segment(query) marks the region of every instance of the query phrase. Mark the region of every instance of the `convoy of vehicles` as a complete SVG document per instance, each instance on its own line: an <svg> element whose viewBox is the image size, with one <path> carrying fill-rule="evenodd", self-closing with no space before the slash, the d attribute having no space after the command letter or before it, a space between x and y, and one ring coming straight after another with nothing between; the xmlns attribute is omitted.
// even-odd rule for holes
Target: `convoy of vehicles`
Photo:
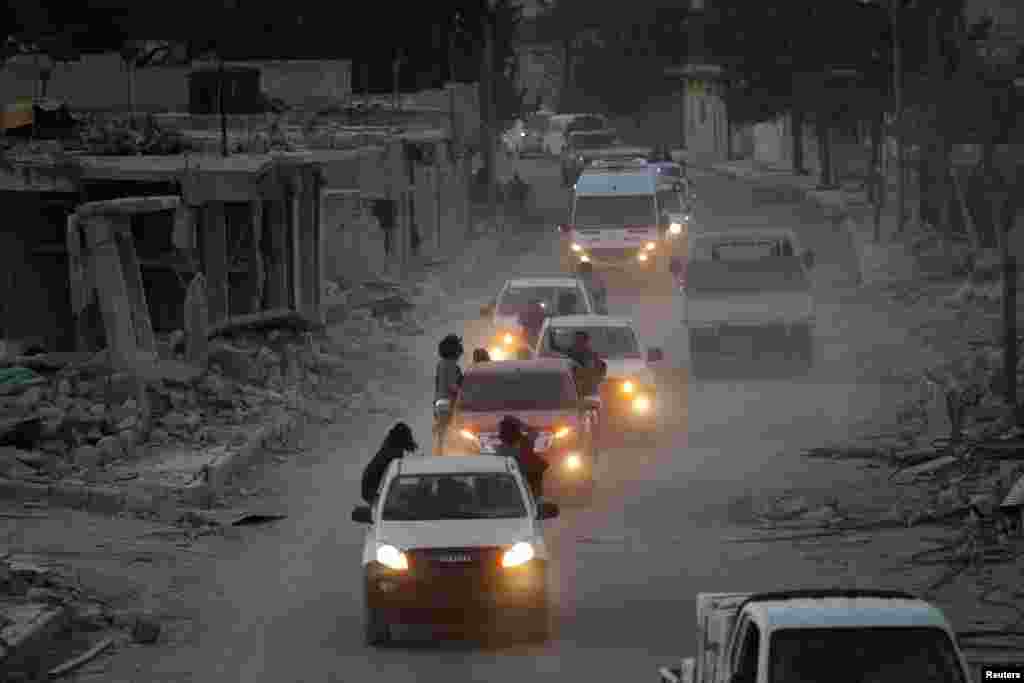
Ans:
<svg viewBox="0 0 1024 683"><path fill-rule="evenodd" d="M490 456L402 458L391 463L374 505L354 508L352 521L367 525L362 561L365 584L364 623L366 643L375 646L391 640L393 624L443 624L479 626L491 622L494 617L525 617L527 635L546 641L550 632L550 610L548 592L548 556L542 521L559 516L557 504L535 500L514 459Z"/></svg>
<svg viewBox="0 0 1024 683"><path fill-rule="evenodd" d="M589 168L581 175L574 188L569 222L559 227L563 235L562 254L563 269L574 270L578 262L590 262L596 267L624 269L653 273L662 260L659 246L663 246L657 195L657 183L653 175L643 167L614 166L609 168Z"/></svg>
<svg viewBox="0 0 1024 683"><path fill-rule="evenodd" d="M899 591L863 590L799 590L773 593L706 593L697 595L697 649L695 657L684 659L678 668L659 670L663 683L768 683L778 681L809 681L842 680L885 683L920 679L937 683L967 683L970 679L967 661L960 649L957 637L941 611L929 603Z"/></svg>
<svg viewBox="0 0 1024 683"><path fill-rule="evenodd" d="M645 356L639 343L632 321L626 318L597 315L581 315L551 318L545 322L535 352L536 358L556 358L561 356L571 347L576 331L587 331L593 349L607 365L607 375L600 387L600 409L599 420L602 436L621 430L649 432L656 428L659 411L657 384L653 366L664 358L661 348L649 348Z"/></svg>
<svg viewBox="0 0 1024 683"><path fill-rule="evenodd" d="M815 317L809 270L813 265L813 252L802 250L793 231L761 229L691 235L684 257L673 259L671 266L684 301L684 321L688 331L693 373L699 374L703 358L722 355L751 359L775 351L782 351L788 358L798 360L808 367L814 363L814 329Z"/></svg>
<svg viewBox="0 0 1024 683"><path fill-rule="evenodd" d="M539 300L549 314L587 314L597 312L594 298L582 281L578 277L561 275L556 277L527 277L510 279L504 284L495 300L481 309L482 317L491 317L492 331L489 337L488 351L492 361L530 358L531 345L520 325L520 317L534 301ZM576 307L570 311L559 311L558 307L563 295L569 292L575 296Z"/></svg>
<svg viewBox="0 0 1024 683"><path fill-rule="evenodd" d="M567 359L536 359L501 363L483 363L467 368L460 395L453 405L448 437L445 441L445 454L494 454L499 443L498 426L503 417L511 415L519 419L538 435L534 445L535 451L551 465L545 476L545 487L551 486L572 497L586 499L592 493L594 485L594 466L597 455L595 429L598 419L599 405L595 398L584 394L574 372L573 363Z"/></svg>

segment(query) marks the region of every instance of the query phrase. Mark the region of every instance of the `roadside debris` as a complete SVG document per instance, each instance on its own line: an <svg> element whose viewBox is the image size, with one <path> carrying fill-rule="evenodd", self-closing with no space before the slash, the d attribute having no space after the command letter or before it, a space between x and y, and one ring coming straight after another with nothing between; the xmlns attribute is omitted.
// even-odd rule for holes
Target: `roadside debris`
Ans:
<svg viewBox="0 0 1024 683"><path fill-rule="evenodd" d="M269 514L251 513L243 516L231 522L231 526L254 526L279 521L285 519L287 515L279 514Z"/></svg>

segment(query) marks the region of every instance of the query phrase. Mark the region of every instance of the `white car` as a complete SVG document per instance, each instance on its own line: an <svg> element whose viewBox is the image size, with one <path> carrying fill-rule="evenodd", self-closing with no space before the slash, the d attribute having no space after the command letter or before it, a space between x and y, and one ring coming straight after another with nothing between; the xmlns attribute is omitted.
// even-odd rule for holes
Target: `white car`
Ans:
<svg viewBox="0 0 1024 683"><path fill-rule="evenodd" d="M390 641L392 624L487 624L493 616L527 618L529 635L543 641L550 636L550 611L548 597L548 553L541 521L559 516L556 504L535 500L514 459L483 454L454 457L423 457L398 459L389 466L374 505L354 508L352 520L368 525L362 559L365 576L365 639L370 646Z"/></svg>
<svg viewBox="0 0 1024 683"><path fill-rule="evenodd" d="M632 322L629 318L597 315L581 315L552 318L544 323L535 352L537 358L560 357L572 346L576 332L585 331L589 334L592 348L607 363L607 374L600 391L601 406L600 415L601 424L628 431L650 431L656 427L659 413L657 383L653 366L664 359L661 348L649 348L645 355L642 351Z"/></svg>
<svg viewBox="0 0 1024 683"><path fill-rule="evenodd" d="M532 350L528 345L519 322L519 316L527 310L532 301L539 300L549 315L560 315L558 308L560 298L567 293L575 294L576 304L571 314L592 314L598 312L593 296L582 280L575 276L562 275L549 277L527 277L510 279L506 281L495 300L481 309L481 317L491 317L492 331L488 344L488 351L493 362L528 357Z"/></svg>

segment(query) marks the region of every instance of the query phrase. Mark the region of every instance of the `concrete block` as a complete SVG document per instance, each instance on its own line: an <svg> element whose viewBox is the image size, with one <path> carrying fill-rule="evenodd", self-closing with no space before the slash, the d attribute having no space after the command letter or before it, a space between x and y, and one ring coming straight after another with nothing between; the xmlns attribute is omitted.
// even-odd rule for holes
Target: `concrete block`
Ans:
<svg viewBox="0 0 1024 683"><path fill-rule="evenodd" d="M52 638L67 626L70 613L64 607L55 607L45 604L27 604L7 607L1 613L7 623L0 630L0 669L5 671L23 668L32 668L34 662L50 647Z"/></svg>

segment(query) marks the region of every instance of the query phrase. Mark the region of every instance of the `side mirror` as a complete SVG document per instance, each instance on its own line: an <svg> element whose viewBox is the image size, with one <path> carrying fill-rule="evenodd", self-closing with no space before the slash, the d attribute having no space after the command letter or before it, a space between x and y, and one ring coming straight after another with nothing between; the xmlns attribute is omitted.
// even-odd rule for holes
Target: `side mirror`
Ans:
<svg viewBox="0 0 1024 683"><path fill-rule="evenodd" d="M373 521L370 507L364 505L355 507L352 512L352 521L361 524L371 524Z"/></svg>
<svg viewBox="0 0 1024 683"><path fill-rule="evenodd" d="M815 263L815 258L813 250L806 250L803 255L803 261L805 266L809 269L813 268Z"/></svg>
<svg viewBox="0 0 1024 683"><path fill-rule="evenodd" d="M656 348L650 348L647 353L647 361L650 363L656 363L662 361L664 358L663 349L654 347Z"/></svg>
<svg viewBox="0 0 1024 683"><path fill-rule="evenodd" d="M568 224L561 224L557 226L559 231L563 234L567 234L571 232L572 226Z"/></svg>
<svg viewBox="0 0 1024 683"><path fill-rule="evenodd" d="M683 265L681 259L674 257L670 260L669 269L673 275L678 276L682 273L683 269Z"/></svg>
<svg viewBox="0 0 1024 683"><path fill-rule="evenodd" d="M448 399L437 399L434 404L434 411L435 417L443 415L450 414L451 410L451 401Z"/></svg>
<svg viewBox="0 0 1024 683"><path fill-rule="evenodd" d="M492 315L494 311L495 304L489 302L480 308L480 313L481 317L487 317Z"/></svg>
<svg viewBox="0 0 1024 683"><path fill-rule="evenodd" d="M554 519L559 517L560 513L560 509L557 504L545 501L543 501L538 504L538 518L541 520Z"/></svg>

